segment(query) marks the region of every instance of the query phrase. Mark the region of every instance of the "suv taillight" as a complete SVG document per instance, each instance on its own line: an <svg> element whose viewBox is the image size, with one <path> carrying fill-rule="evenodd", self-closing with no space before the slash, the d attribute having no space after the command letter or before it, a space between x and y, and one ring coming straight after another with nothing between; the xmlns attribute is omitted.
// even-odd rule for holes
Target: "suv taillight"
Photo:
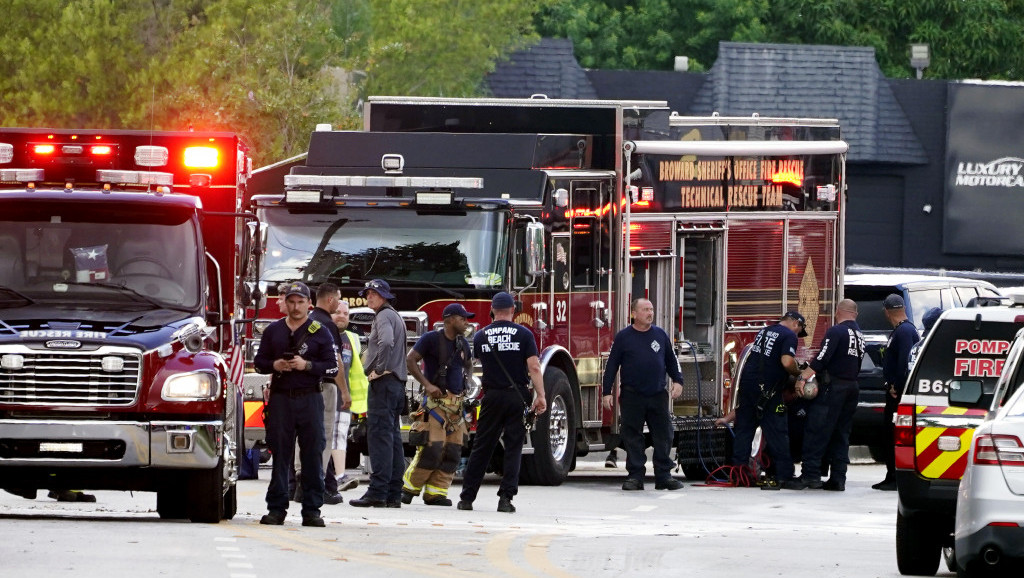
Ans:
<svg viewBox="0 0 1024 578"><path fill-rule="evenodd" d="M973 464L978 465L1024 466L1024 447L1018 437L1010 435L985 434L976 437Z"/></svg>
<svg viewBox="0 0 1024 578"><path fill-rule="evenodd" d="M914 421L915 405L911 404L902 404L897 407L897 412L894 416L894 442L896 446L914 446L915 442L915 432Z"/></svg>

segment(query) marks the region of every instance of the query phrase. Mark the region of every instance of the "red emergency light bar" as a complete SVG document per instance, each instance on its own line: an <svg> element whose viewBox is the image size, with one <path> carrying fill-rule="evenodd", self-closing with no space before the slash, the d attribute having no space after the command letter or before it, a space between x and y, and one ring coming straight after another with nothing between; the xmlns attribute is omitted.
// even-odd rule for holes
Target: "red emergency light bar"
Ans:
<svg viewBox="0 0 1024 578"><path fill-rule="evenodd" d="M219 150L213 147L187 147L184 152L184 166L191 168L214 168L218 166L219 162Z"/></svg>
<svg viewBox="0 0 1024 578"><path fill-rule="evenodd" d="M33 148L33 152L38 155L50 155L54 153L57 148L53 145L35 145Z"/></svg>

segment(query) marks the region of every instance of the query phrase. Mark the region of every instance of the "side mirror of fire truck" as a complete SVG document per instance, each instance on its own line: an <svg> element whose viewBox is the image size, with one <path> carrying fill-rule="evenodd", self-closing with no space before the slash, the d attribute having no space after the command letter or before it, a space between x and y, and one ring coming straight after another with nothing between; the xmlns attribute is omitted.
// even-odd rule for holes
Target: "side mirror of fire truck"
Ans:
<svg viewBox="0 0 1024 578"><path fill-rule="evenodd" d="M265 282L244 281L240 286L240 292L239 299L243 307L253 307L259 309L265 307L266 301Z"/></svg>
<svg viewBox="0 0 1024 578"><path fill-rule="evenodd" d="M594 318L591 320L594 327L599 329L605 327L606 323L604 317L606 317L606 307L604 301L597 300L590 302L590 306L594 311Z"/></svg>
<svg viewBox="0 0 1024 578"><path fill-rule="evenodd" d="M524 241L524 253L526 261L526 274L533 276L541 276L545 273L544 260L545 250L544 227L542 223L532 222L526 224L526 233Z"/></svg>

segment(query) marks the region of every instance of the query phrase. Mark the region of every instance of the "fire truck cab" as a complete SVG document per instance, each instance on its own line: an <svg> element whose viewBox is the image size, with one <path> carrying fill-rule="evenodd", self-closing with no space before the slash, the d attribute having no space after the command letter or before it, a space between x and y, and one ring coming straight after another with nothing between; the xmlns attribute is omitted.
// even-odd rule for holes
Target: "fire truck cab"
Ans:
<svg viewBox="0 0 1024 578"><path fill-rule="evenodd" d="M250 164L245 146L235 134L219 132L145 132L110 130L0 129L0 486L30 497L38 489L106 489L156 492L159 516L214 523L235 515L240 396L222 356L231 345L237 275L245 270L243 239L251 236L237 213Z"/></svg>
<svg viewBox="0 0 1024 578"><path fill-rule="evenodd" d="M259 280L272 292L275 283L292 280L337 283L353 308L352 323L366 325L373 317L356 293L368 279L385 278L396 295L396 307L407 321L409 343L440 324L442 308L456 300L477 314L472 329L485 325L491 296L501 290L512 292L520 305L515 320L531 329L537 338L550 410L539 418L524 450L523 482L558 485L574 466L575 457L618 445L617 409L607 413L600 404L603 372L614 334L629 323L630 300L641 296L654 301L658 324L671 335L686 380L684 396L673 405L678 459L688 476L701 478L728 457L729 434L713 422L730 410L734 358L759 330L789 309L800 308L808 318L807 356L832 320L842 272L842 189L846 148L835 120L675 117L664 102L531 99L451 99L371 96L364 110L365 131L316 131L304 163L292 166L282 194L255 196L252 204L266 231L264 267Z"/></svg>

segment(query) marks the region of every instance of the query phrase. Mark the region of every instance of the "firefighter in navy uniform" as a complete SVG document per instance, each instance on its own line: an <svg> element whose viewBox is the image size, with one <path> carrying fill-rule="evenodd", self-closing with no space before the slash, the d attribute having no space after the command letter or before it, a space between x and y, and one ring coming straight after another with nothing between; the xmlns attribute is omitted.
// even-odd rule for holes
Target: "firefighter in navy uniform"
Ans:
<svg viewBox="0 0 1024 578"><path fill-rule="evenodd" d="M322 379L336 375L338 370L336 345L327 329L309 318L310 290L304 283L296 282L286 286L284 305L288 316L270 324L262 335L254 366L260 374L271 374L268 414L266 419L267 437L274 460L271 480L266 493L268 513L260 519L261 524L280 525L284 522L289 501L288 478L297 437L302 467L300 482L303 488L302 517L304 526L324 527L325 523L320 515L324 494L324 475L321 457L326 442L324 424L324 399L321 393Z"/></svg>
<svg viewBox="0 0 1024 578"><path fill-rule="evenodd" d="M801 481L809 488L844 492L849 461L849 441L853 417L858 404L859 388L857 380L865 350L864 338L856 321L858 313L857 303L846 298L837 304L836 323L826 332L818 355L801 374L796 383L796 394L802 397L805 385L812 376L818 375L818 394L806 405L807 417L802 453ZM822 458L827 458L830 465L830 478L823 483L821 479Z"/></svg>
<svg viewBox="0 0 1024 578"><path fill-rule="evenodd" d="M663 329L653 324L654 308L651 300L641 298L634 300L631 309L633 322L615 335L603 379L603 407L610 412L613 408L613 388L616 375L620 377L620 415L622 444L626 452L627 477L621 488L626 491L643 490L646 466L644 425L648 429L654 450L653 459L656 489L673 490L683 489L683 483L671 477L673 462L670 456L673 434L669 398L676 399L683 393L683 379L670 339ZM666 374L672 379L671 385L666 389Z"/></svg>
<svg viewBox="0 0 1024 578"><path fill-rule="evenodd" d="M760 425L770 454L775 464L778 486L763 486L763 488L801 490L805 487L800 480L794 478L794 465L790 454L786 408L783 398L783 390L787 383L789 375L797 376L800 372L795 358L798 337L806 336L804 317L795 310L784 314L778 323L762 329L756 336L740 378L738 404L736 410L734 446L732 463L737 466L747 466L750 460L752 444L755 430Z"/></svg>
<svg viewBox="0 0 1024 578"><path fill-rule="evenodd" d="M494 321L474 335L474 356L481 360L484 395L480 410L475 438L464 477L458 510L471 510L487 467L500 436L504 443L503 477L498 491L499 499L497 511L514 514L513 498L517 493L522 450L526 433L523 416L528 406L538 415L546 411L546 401L542 374L534 335L529 329L513 322L516 302L508 292L500 292L493 297L491 307ZM532 381L536 395L531 404L527 384Z"/></svg>
<svg viewBox="0 0 1024 578"><path fill-rule="evenodd" d="M907 317L903 298L897 294L891 294L883 300L883 306L886 317L894 329L890 336L883 355L883 375L887 394L883 417L884 439L887 440L885 461L887 472L883 481L873 485L873 489L885 491L895 491L897 487L895 473L895 462L893 433L894 427L893 418L903 394L909 370L910 353L914 345L921 339L917 329Z"/></svg>

